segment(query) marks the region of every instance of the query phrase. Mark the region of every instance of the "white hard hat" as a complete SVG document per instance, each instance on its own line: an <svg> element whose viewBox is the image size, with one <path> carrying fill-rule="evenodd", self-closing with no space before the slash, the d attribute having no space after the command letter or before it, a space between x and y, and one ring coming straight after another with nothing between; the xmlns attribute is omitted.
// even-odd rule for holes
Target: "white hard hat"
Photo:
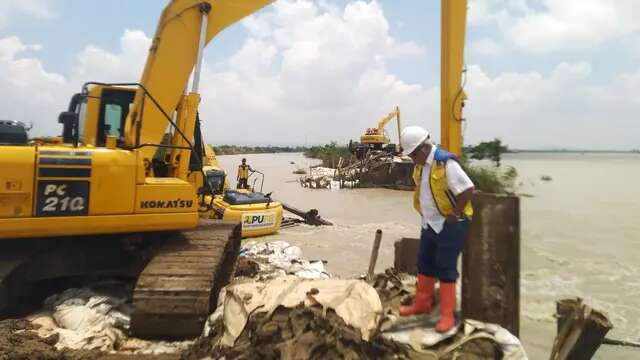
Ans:
<svg viewBox="0 0 640 360"><path fill-rule="evenodd" d="M403 155L408 155L412 152L419 146L425 142L430 136L428 131L423 128L419 126L408 126L402 130L400 138L401 142L401 146L403 150Z"/></svg>

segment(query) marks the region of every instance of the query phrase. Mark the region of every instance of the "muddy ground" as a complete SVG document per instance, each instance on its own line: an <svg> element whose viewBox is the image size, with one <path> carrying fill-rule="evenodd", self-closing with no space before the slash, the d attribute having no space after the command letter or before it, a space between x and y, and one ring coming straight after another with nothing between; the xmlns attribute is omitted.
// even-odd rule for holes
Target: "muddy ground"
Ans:
<svg viewBox="0 0 640 360"><path fill-rule="evenodd" d="M222 348L216 345L224 331L222 322L215 323L209 336L199 339L183 353L166 355L112 354L88 350L58 350L55 346L58 340L56 335L45 338L39 337L34 331L36 326L24 319L0 321L0 360L11 359L37 359L46 360L71 359L75 360L86 359L158 359L162 360L175 359L189 360L206 358L219 359L283 359L287 360L310 359L432 359L437 358L436 348L431 354L418 353L399 343L383 338L379 332L371 341L363 341L359 330L350 327L332 310L327 310L325 314L320 307L301 307L290 309L279 307L272 314L260 313L253 315L233 348ZM411 300L394 272L389 270L384 274L378 274L372 283L379 295L385 309L396 308L402 303ZM459 350L458 355L449 354L441 359L447 359L464 354L466 359L493 359L498 353L491 343L479 341ZM243 275L255 275L253 263L243 261L238 268Z"/></svg>
<svg viewBox="0 0 640 360"><path fill-rule="evenodd" d="M81 360L104 359L114 360L127 359L153 359L162 360L179 359L180 355L136 355L106 354L98 351L88 350L56 350L55 345L58 341L57 335L53 335L44 339L30 330L36 330L29 320L19 319L17 320L6 320L0 321L0 360Z"/></svg>

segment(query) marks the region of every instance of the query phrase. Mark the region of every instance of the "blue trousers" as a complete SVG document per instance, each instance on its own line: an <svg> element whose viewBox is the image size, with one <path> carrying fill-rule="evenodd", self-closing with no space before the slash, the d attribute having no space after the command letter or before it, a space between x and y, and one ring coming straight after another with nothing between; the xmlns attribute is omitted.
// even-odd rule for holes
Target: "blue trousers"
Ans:
<svg viewBox="0 0 640 360"><path fill-rule="evenodd" d="M464 220L454 224L450 224L446 223L440 233L436 233L430 226L426 229L422 228L417 263L418 273L436 278L443 282L455 282L459 275L457 268L457 260L464 246L464 241L469 228L470 220Z"/></svg>

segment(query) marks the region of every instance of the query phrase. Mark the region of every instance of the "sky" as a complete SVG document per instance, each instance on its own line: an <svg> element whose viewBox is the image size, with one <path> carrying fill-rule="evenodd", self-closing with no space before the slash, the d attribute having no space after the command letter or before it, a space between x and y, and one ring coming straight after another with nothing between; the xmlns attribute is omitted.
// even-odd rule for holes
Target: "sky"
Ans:
<svg viewBox="0 0 640 360"><path fill-rule="evenodd" d="M224 31L209 44L204 55L200 110L206 142L217 144L269 145L312 145L336 141L342 144L358 137L397 105L401 108L403 126L422 125L439 138L440 1L408 0L349 1L345 0L279 0ZM464 143L473 144L498 137L512 149L574 149L621 150L640 149L640 28L638 0L469 0L465 56L466 72L465 90L469 98L464 109ZM85 81L139 81L158 18L167 0L124 1L36 0L0 0L0 118L33 123L32 135L58 135L62 130L56 118ZM389 135L396 140L395 126L388 126Z"/></svg>

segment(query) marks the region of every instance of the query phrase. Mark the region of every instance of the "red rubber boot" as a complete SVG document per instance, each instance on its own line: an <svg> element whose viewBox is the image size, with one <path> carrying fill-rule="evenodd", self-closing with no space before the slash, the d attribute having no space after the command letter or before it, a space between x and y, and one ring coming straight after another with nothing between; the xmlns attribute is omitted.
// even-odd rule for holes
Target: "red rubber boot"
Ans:
<svg viewBox="0 0 640 360"><path fill-rule="evenodd" d="M435 328L437 332L442 333L446 332L453 328L455 324L455 319L454 315L456 304L456 282L448 283L440 282L440 297L441 317L437 324Z"/></svg>
<svg viewBox="0 0 640 360"><path fill-rule="evenodd" d="M417 314L422 314L431 312L432 306L432 300L435 282L435 278L428 276L419 274L417 278L416 289L416 293L414 303L408 306L401 306L399 310L401 316L405 316Z"/></svg>

